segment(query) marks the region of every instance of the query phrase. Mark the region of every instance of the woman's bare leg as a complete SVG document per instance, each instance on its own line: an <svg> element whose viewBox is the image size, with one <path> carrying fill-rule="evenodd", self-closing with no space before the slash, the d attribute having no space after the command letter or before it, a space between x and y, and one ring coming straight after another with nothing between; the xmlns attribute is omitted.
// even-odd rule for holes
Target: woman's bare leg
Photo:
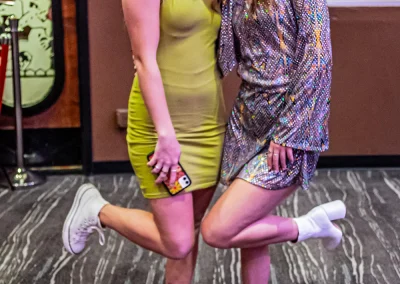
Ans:
<svg viewBox="0 0 400 284"><path fill-rule="evenodd" d="M194 221L195 233L195 242L192 250L185 258L178 260L168 259L166 266L166 275L165 273L166 284L190 284L192 280L196 263L198 252L198 246L200 226L201 222L208 207L212 199L213 195L215 191L215 187L210 188L202 190L195 191L192 193L193 199Z"/></svg>
<svg viewBox="0 0 400 284"><path fill-rule="evenodd" d="M270 272L270 257L268 249L268 246L260 246L262 247L248 248L241 249L241 266L242 282L245 284L264 284L268 283Z"/></svg>
<svg viewBox="0 0 400 284"><path fill-rule="evenodd" d="M194 244L194 227L193 204L193 197L191 193L187 193L172 197L149 200L152 208L152 213L143 210L122 208L114 205L107 205L102 208L99 215L100 220L103 225L116 231L138 245L172 259L181 259L186 257L192 249Z"/></svg>
<svg viewBox="0 0 400 284"><path fill-rule="evenodd" d="M339 244L341 237L341 233L330 221L343 218L345 214L345 206L340 200L317 207L304 216L295 219L271 215L272 211L291 194L295 191L296 185L276 191L266 190L251 184L243 180L237 179L233 183L218 201L202 223L201 231L205 242L214 247L223 248L241 248L244 255L242 266L244 280L246 284L256 284L260 283L259 279L265 279L269 277L269 257L267 253L257 253L261 248L273 244L291 241L304 240L311 237L324 238L324 245L328 248L333 248Z"/></svg>
<svg viewBox="0 0 400 284"><path fill-rule="evenodd" d="M213 246L224 248L231 248L233 247L246 248L258 247L266 245L288 241L296 240L298 233L298 229L296 224L293 219L269 215L279 204L295 191L297 186L293 186L283 189L274 191L262 189L243 180L237 179L233 183L217 202L205 219L202 225L202 233L206 242Z"/></svg>
<svg viewBox="0 0 400 284"><path fill-rule="evenodd" d="M242 278L244 284L257 284L268 283L270 272L270 257L268 251L268 244L279 242L294 240L297 238L298 233L296 224L292 219L269 215L279 204L295 191L296 186L276 191L269 191L255 186L238 178L217 202L205 219L202 226L202 234L206 242L212 246L222 248L241 247L241 256Z"/></svg>

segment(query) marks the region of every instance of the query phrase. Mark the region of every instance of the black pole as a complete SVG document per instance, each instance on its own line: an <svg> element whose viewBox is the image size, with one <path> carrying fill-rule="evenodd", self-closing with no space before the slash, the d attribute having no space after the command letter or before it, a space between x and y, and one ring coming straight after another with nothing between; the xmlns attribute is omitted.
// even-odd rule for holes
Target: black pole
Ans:
<svg viewBox="0 0 400 284"><path fill-rule="evenodd" d="M89 175L93 173L92 137L91 101L90 96L91 93L90 88L89 44L88 23L88 0L80 0L76 2L77 27L78 47L78 60L80 107L82 142L82 157L83 171L85 175Z"/></svg>
<svg viewBox="0 0 400 284"><path fill-rule="evenodd" d="M46 179L26 169L24 163L23 135L22 114L21 87L19 52L19 46L18 25L19 21L16 17L12 16L9 19L11 36L12 50L13 83L14 99L15 118L16 140L16 145L17 167L12 173L10 178L13 188L23 188L35 186L43 183Z"/></svg>
<svg viewBox="0 0 400 284"><path fill-rule="evenodd" d="M13 85L14 101L15 117L16 139L16 144L17 166L19 168L24 168L24 158L23 137L22 114L21 89L20 69L19 58L18 26L19 20L13 16L9 18L12 46L12 54L13 76Z"/></svg>

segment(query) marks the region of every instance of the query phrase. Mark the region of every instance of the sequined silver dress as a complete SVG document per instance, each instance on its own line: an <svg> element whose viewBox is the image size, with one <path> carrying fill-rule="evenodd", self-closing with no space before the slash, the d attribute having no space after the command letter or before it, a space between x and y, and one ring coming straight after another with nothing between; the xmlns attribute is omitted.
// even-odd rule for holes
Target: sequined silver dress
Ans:
<svg viewBox="0 0 400 284"><path fill-rule="evenodd" d="M275 0L269 8L259 2L255 13L251 13L246 0L225 0L222 4L222 21L219 50L219 65L224 76L238 64L238 73L242 80L242 84L230 117L226 134L221 175L222 184L228 185L237 177L264 188L274 190L297 184L306 190L315 170L320 153L328 148L328 126L332 60L329 15L326 0ZM267 153L270 141L293 148L295 161L288 164L288 170L276 173L268 170Z"/></svg>

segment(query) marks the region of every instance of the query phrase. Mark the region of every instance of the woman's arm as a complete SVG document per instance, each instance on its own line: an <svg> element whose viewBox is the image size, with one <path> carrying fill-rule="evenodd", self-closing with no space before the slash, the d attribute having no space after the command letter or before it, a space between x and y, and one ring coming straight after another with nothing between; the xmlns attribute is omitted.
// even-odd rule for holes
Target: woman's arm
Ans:
<svg viewBox="0 0 400 284"><path fill-rule="evenodd" d="M160 0L123 0L122 2L125 19L130 39L133 55L135 59L135 65L140 82L140 86L144 100L154 124L157 132L160 136L175 133L169 114L165 97L161 76L156 59L157 50L159 39L159 32L160 28L159 24Z"/></svg>
<svg viewBox="0 0 400 284"><path fill-rule="evenodd" d="M319 151L327 150L327 125L329 114L332 59L330 32L330 25L329 14L326 0L302 0L300 1L294 1L299 19L296 53L295 55L293 72L291 75L291 85L285 100L286 104L278 120L278 124L273 139L277 144L285 144L291 147L304 150Z"/></svg>
<svg viewBox="0 0 400 284"><path fill-rule="evenodd" d="M299 149L311 151L325 151L328 147L328 123L329 113L332 60L329 13L326 0L292 0L298 17L298 31L296 51L293 71L291 75L291 85L285 99L286 104L277 121L277 124L272 139L275 145L281 145L280 150L275 149L271 151L276 159L280 156L281 162L284 156L281 152L289 147ZM274 154L278 151L278 155Z"/></svg>
<svg viewBox="0 0 400 284"><path fill-rule="evenodd" d="M122 5L126 24L130 38L131 46L140 86L143 98L158 135L158 141L154 157L148 165L155 166L154 172L157 173L161 172L157 182L162 182L169 170L177 166L180 154L180 147L176 137L174 128L170 117L166 100L160 72L156 58L160 32L160 25L159 21L160 9L160 0L122 0ZM174 172L171 172L171 180L175 179Z"/></svg>
<svg viewBox="0 0 400 284"><path fill-rule="evenodd" d="M234 0L228 0L226 1L221 1L221 15L222 19L219 37L218 52L218 65L223 77L227 76L235 67L239 60L239 50L235 38L232 24L232 20L234 8Z"/></svg>

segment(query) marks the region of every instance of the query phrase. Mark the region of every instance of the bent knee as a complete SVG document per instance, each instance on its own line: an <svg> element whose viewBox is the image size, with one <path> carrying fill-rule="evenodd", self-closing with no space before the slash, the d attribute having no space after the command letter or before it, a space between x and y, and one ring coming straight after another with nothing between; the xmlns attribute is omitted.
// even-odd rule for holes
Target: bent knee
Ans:
<svg viewBox="0 0 400 284"><path fill-rule="evenodd" d="M203 238L204 242L210 246L217 248L221 248L226 249L231 247L230 245L231 241L231 237L228 230L219 224L218 224L212 220L206 218L203 222L201 226L201 234Z"/></svg>
<svg viewBox="0 0 400 284"><path fill-rule="evenodd" d="M163 242L164 244L164 255L168 258L177 260L185 258L192 250L194 245L194 238L192 235L185 237L179 236L181 237L172 238Z"/></svg>

